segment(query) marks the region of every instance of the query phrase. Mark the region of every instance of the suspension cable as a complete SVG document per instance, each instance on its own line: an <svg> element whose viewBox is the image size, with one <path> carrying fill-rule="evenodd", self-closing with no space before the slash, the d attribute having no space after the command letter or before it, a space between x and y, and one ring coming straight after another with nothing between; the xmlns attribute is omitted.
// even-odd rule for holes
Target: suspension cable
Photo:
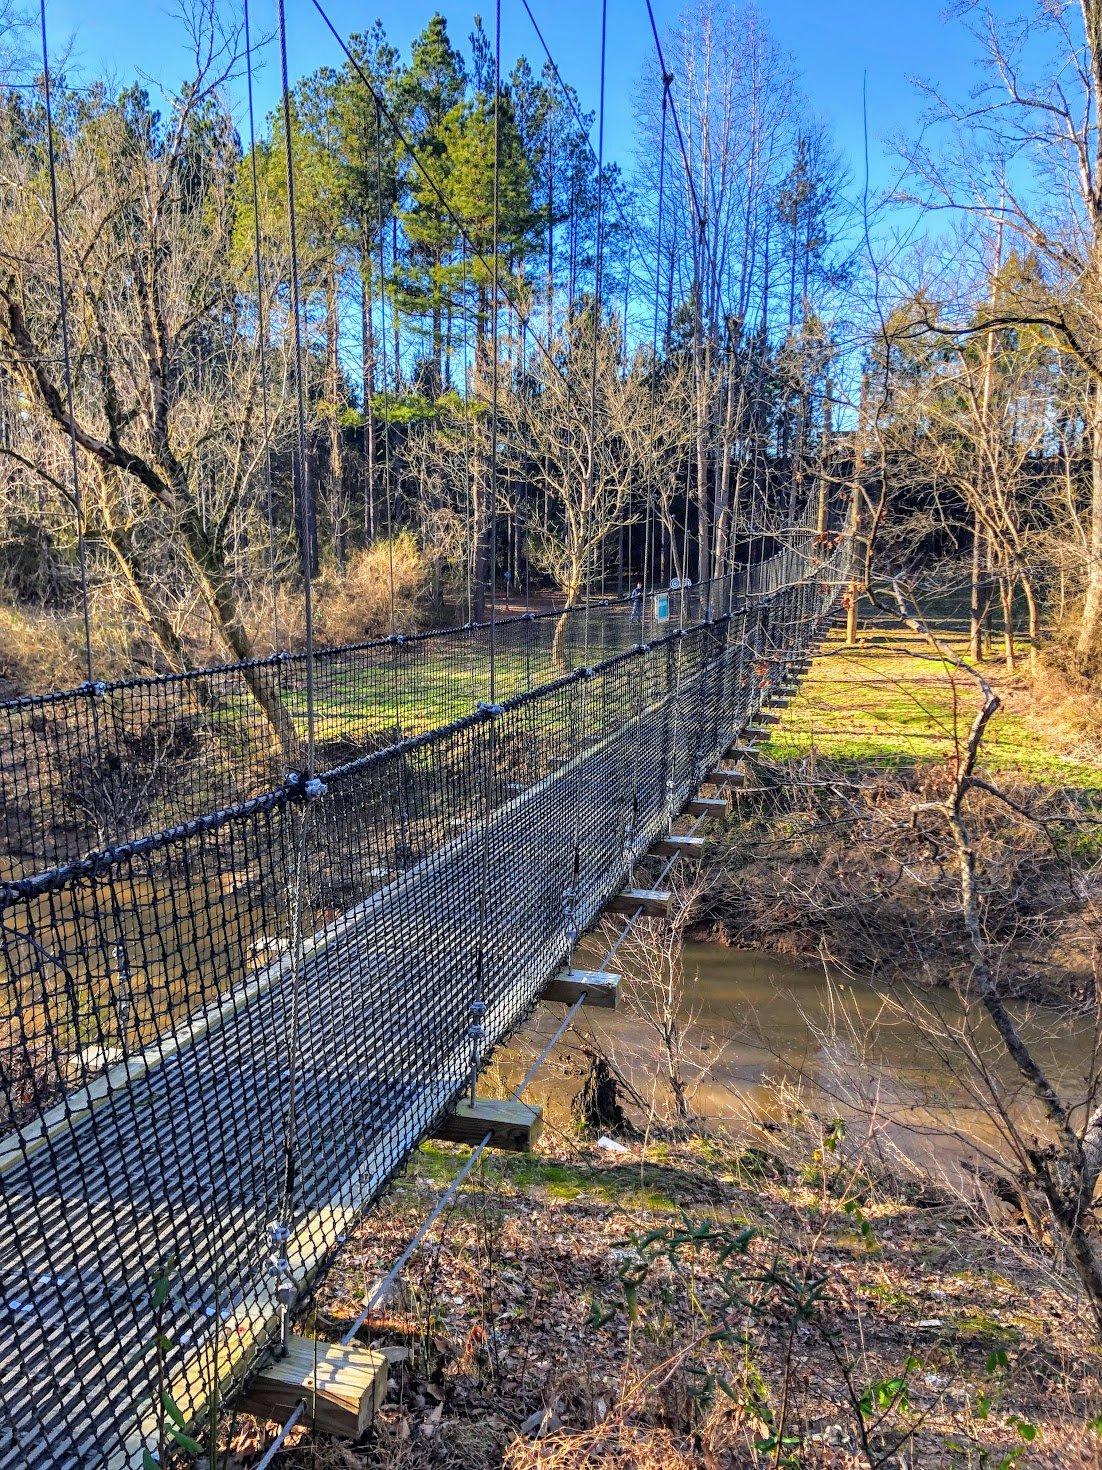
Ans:
<svg viewBox="0 0 1102 1470"><path fill-rule="evenodd" d="M390 631L392 635L397 634L394 550L393 495L390 448L390 389L388 384L385 256L385 226L383 206L381 129L382 125L382 111L376 98L375 111L376 191L379 265L381 364L382 369L384 486L387 522ZM396 362L395 367L397 383L399 368Z"/></svg>
<svg viewBox="0 0 1102 1470"><path fill-rule="evenodd" d="M44 98L47 130L47 152L54 254L59 304L59 321L62 343L62 355L70 447L70 461L81 589L84 649L87 677L90 685L94 680L86 535L86 521L76 433L73 372L72 367L67 293L64 273L55 152L55 133L46 21L46 0L39 1Z"/></svg>
<svg viewBox="0 0 1102 1470"><path fill-rule="evenodd" d="M660 139L656 234L655 292L652 337L652 374L653 382L652 405L656 402L658 389L658 333L661 298L661 268L663 235L667 129L670 78L664 74ZM648 487L645 515L643 571L643 594L641 612L640 642L645 642L648 589L651 583L651 571L654 487Z"/></svg>
<svg viewBox="0 0 1102 1470"><path fill-rule="evenodd" d="M498 515L499 368L499 339L500 193L501 5L500 0L495 0L495 37L493 139L494 152L492 206L491 377L490 504L490 621L488 646L489 658L489 702L496 703L496 574Z"/></svg>
<svg viewBox="0 0 1102 1470"><path fill-rule="evenodd" d="M599 99L595 236L595 266L591 329L592 333L588 417L588 458L582 535L585 552L586 585L585 589L584 634L585 662L589 664L590 607L592 580L592 556L589 544L589 523L595 494L597 453L596 432L599 343L603 311L603 271L604 233L603 229L605 93L607 38L607 0L602 0L599 81Z"/></svg>
<svg viewBox="0 0 1102 1470"><path fill-rule="evenodd" d="M591 156L596 160L597 152L591 140L590 130L579 108L576 95L565 81L560 68L551 51L528 0L522 0L522 4L564 98L574 118L582 138ZM633 217L629 202L625 200L609 180L608 191L617 208L621 222L629 239L638 245L633 226Z"/></svg>
<svg viewBox="0 0 1102 1470"><path fill-rule="evenodd" d="M250 165L253 213L254 253L257 294L257 331L260 366L264 452L264 475L272 624L272 652L279 651L281 641L279 623L276 545L270 434L271 425L268 350L268 328L265 304L265 287L262 258L257 155L255 129L254 88L249 0L243 0L244 34L246 65Z"/></svg>
<svg viewBox="0 0 1102 1470"><path fill-rule="evenodd" d="M314 777L316 751L314 605L313 601L314 523L313 488L310 474L305 385L306 364L302 333L302 308L296 213L292 107L288 72L285 0L277 0L281 76L283 92L282 104L287 182L287 204L290 256L290 284L296 415L296 446L294 466L298 492L298 527L304 590L307 737L306 756L306 776Z"/></svg>
<svg viewBox="0 0 1102 1470"><path fill-rule="evenodd" d="M306 422L305 359L302 340L301 295L298 257L291 96L289 86L285 0L277 0L287 191L296 410L296 465L299 496L298 519L304 587L306 659L307 733L305 770L301 777L304 802L297 824L294 871L290 888L291 946L291 981L287 1028L287 1092L285 1110L283 1177L278 1218L269 1226L270 1262L276 1281L275 1295L280 1305L280 1353L286 1355L292 1310L297 1294L286 1253L294 1202L296 1176L300 990L305 960L304 917L308 837L313 825L314 798L323 795L325 787L316 777L315 663L312 576L314 520Z"/></svg>

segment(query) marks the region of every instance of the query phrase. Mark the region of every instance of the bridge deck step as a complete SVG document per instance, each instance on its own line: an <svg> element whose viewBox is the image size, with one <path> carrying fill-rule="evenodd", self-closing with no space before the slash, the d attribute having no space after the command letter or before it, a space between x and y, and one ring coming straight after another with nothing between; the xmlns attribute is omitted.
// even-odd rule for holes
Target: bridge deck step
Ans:
<svg viewBox="0 0 1102 1470"><path fill-rule="evenodd" d="M618 999L620 975L616 973L581 969L563 969L551 980L543 995L543 1000L563 1002L571 1005L584 995L584 1005L614 1009Z"/></svg>
<svg viewBox="0 0 1102 1470"><path fill-rule="evenodd" d="M728 758L737 759L743 759L754 756L758 751L754 744L740 741L736 739L727 749L726 754Z"/></svg>
<svg viewBox="0 0 1102 1470"><path fill-rule="evenodd" d="M672 898L671 892L667 890L639 889L629 889L609 900L607 907L610 912L622 914L634 914L641 909L647 916L665 916L668 912Z"/></svg>
<svg viewBox="0 0 1102 1470"><path fill-rule="evenodd" d="M386 1394L389 1361L383 1352L324 1342L295 1335L290 1336L287 1355L261 1368L249 1385L241 1405L245 1411L267 1419L283 1419L302 1401L306 1402L306 1418L316 1430L346 1438L359 1438L371 1423Z"/></svg>
<svg viewBox="0 0 1102 1470"><path fill-rule="evenodd" d="M698 859L702 857L706 840L702 837L687 835L670 834L654 843L653 852L658 856L688 859Z"/></svg>
<svg viewBox="0 0 1102 1470"><path fill-rule="evenodd" d="M525 1152L532 1147L542 1131L542 1109L513 1099L476 1098L473 1106L468 1098L463 1100L432 1130L435 1138L456 1143L477 1144L489 1133L491 1147L507 1151Z"/></svg>

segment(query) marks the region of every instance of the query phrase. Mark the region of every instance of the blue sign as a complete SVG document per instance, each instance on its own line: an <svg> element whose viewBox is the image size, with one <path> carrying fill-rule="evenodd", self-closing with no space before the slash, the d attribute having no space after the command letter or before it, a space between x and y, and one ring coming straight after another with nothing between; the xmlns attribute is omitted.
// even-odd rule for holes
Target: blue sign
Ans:
<svg viewBox="0 0 1102 1470"><path fill-rule="evenodd" d="M655 617L657 622L664 622L669 620L670 613L669 604L669 594L664 592L655 595Z"/></svg>

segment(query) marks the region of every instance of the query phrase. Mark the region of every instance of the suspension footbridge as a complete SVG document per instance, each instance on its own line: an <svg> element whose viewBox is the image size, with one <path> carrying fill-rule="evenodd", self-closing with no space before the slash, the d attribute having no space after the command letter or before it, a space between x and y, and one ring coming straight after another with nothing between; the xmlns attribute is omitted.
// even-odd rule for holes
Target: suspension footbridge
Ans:
<svg viewBox="0 0 1102 1470"><path fill-rule="evenodd" d="M148 1465L167 1397L187 1423L273 1349L281 1309L269 1259L271 1221L286 1221L288 1265L300 1296L350 1227L462 1093L469 1078L471 1002L483 1007L487 1051L523 1022L584 931L674 823L733 739L823 633L845 579L846 544L827 550L799 531L788 548L732 580L721 615L706 588L645 640L629 604L577 614L550 655L564 617L504 621L492 634L513 652L514 689L480 703L482 628L330 651L321 662L340 697L330 749L343 758L263 784L272 764L270 708L243 693L245 669L229 667L179 679L99 686L3 705L6 874L0 889L0 947L6 974L0 1076L0 1259L7 1330L0 1354L0 1467ZM416 683L402 668L423 670L421 706L440 713L434 675L449 669L450 719L412 733ZM282 658L262 670L293 724L299 693L296 663ZM129 803L109 801L112 773L123 767ZM93 770L78 784L70 767L78 749Z"/></svg>

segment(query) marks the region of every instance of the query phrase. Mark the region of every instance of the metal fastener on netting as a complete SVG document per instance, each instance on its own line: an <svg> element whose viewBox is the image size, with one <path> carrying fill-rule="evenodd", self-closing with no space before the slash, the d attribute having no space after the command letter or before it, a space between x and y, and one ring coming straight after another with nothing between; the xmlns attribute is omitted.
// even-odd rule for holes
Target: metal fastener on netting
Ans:
<svg viewBox="0 0 1102 1470"><path fill-rule="evenodd" d="M470 1045L469 1064L469 1093L471 1105L475 1103L477 1079L480 1071L485 1034L484 1018L488 1009L485 1000L475 998L470 1002L468 1010L470 1018L467 1029L467 1037Z"/></svg>
<svg viewBox="0 0 1102 1470"><path fill-rule="evenodd" d="M298 1293L291 1270L287 1250L291 1234L290 1227L283 1221L276 1220L268 1225L269 1259L269 1269L275 1283L273 1295L280 1308L280 1355L286 1355L291 1312L296 1302Z"/></svg>

